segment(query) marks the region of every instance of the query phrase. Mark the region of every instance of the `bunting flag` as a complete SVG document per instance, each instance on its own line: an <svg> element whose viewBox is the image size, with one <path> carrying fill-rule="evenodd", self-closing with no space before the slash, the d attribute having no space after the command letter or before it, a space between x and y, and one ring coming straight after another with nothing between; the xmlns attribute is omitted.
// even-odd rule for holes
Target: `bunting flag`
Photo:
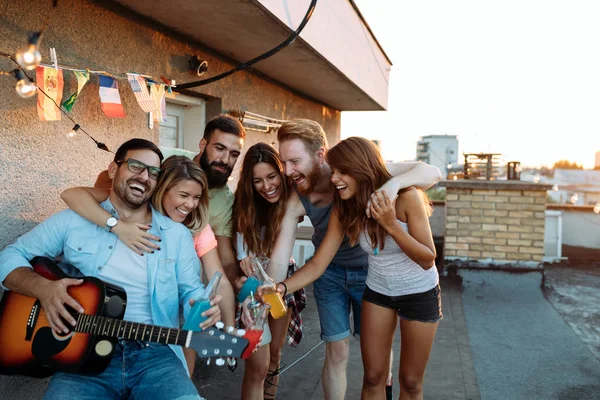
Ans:
<svg viewBox="0 0 600 400"><path fill-rule="evenodd" d="M78 86L77 91L70 96L62 105L68 112L71 112L75 102L84 86L88 82L89 78L89 72L85 71L73 71L77 79Z"/></svg>
<svg viewBox="0 0 600 400"><path fill-rule="evenodd" d="M156 107L157 107L157 111L153 111L152 114L153 120L157 122L166 122L166 109L165 90L165 86L161 84L150 83L150 93L153 101Z"/></svg>
<svg viewBox="0 0 600 400"><path fill-rule="evenodd" d="M59 106L62 99L63 85L63 71L60 69L56 69L51 67L37 66L36 69L36 84L41 89L38 93L37 109L39 117L41 121L54 121L61 120L61 113ZM43 91L47 94L45 95L41 92Z"/></svg>
<svg viewBox="0 0 600 400"><path fill-rule="evenodd" d="M117 81L113 78L105 75L99 75L100 85L99 93L101 101L101 106L104 113L107 117L116 118L125 117L124 111L119 94Z"/></svg>
<svg viewBox="0 0 600 400"><path fill-rule="evenodd" d="M138 74L127 73L129 83L136 99L139 105L144 112L153 112L159 110L151 97L147 87L146 80Z"/></svg>

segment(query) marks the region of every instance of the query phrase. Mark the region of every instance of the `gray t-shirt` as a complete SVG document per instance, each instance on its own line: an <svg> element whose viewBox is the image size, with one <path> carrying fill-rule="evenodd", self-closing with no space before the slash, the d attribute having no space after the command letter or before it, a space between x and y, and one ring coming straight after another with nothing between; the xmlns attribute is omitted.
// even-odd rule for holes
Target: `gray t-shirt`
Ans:
<svg viewBox="0 0 600 400"><path fill-rule="evenodd" d="M333 207L331 203L329 205L320 208L315 206L305 197L299 194L299 197L313 226L314 230L312 238L312 242L316 249L319 247L325 236ZM361 249L359 245L351 246L348 237L344 235L344 239L332 261L335 265L348 268L367 267L368 263L368 255Z"/></svg>

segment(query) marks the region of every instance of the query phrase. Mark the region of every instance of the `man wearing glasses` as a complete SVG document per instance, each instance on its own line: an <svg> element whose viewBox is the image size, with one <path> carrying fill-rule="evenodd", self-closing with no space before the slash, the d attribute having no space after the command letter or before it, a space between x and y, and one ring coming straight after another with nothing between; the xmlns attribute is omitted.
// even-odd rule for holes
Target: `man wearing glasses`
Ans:
<svg viewBox="0 0 600 400"><path fill-rule="evenodd" d="M38 255L54 258L62 254L64 262L74 265L86 276L92 276L124 288L129 297L124 320L176 328L180 327L179 305L184 305L184 315L190 312L190 299L199 298L205 290L199 279L200 267L189 230L183 225L175 223L152 208L149 201L156 187L163 155L156 145L144 139L133 139L121 145L108 168L112 189L109 198L100 205L119 220L151 225L150 233L161 238L160 250L140 256L123 244L111 230L110 223L104 228L87 221L69 209L57 213L20 238L0 253L0 281L2 288L38 298L54 331L68 333L67 324L75 325L75 320L66 309L65 304L80 312L84 309L66 292L69 286L81 284L81 280L69 279L51 281L33 272L29 260ZM137 341L120 339L107 369L99 375L88 376L59 372L54 375L46 392L45 399L65 398L67 392L71 398L119 398L123 397L146 398L200 398L186 371L182 348L163 344L147 344ZM206 312L208 319L202 326L212 326L221 317L218 305L221 296L215 296L213 307Z"/></svg>

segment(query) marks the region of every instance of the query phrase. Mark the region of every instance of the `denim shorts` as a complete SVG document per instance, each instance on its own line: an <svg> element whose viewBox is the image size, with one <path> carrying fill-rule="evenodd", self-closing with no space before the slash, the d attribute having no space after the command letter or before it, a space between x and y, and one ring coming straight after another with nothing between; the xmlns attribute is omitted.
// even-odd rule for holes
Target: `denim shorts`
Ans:
<svg viewBox="0 0 600 400"><path fill-rule="evenodd" d="M425 292L399 296L388 296L375 292L367 286L362 299L382 307L394 309L401 319L412 321L429 322L437 322L443 318L441 300L441 290L439 285Z"/></svg>
<svg viewBox="0 0 600 400"><path fill-rule="evenodd" d="M313 286L320 322L322 339L327 342L334 342L342 340L351 335L350 318L350 312L352 309L353 319L353 330L355 335L360 334L360 321L362 297L366 286L367 267L347 268L331 263L321 277L314 282Z"/></svg>

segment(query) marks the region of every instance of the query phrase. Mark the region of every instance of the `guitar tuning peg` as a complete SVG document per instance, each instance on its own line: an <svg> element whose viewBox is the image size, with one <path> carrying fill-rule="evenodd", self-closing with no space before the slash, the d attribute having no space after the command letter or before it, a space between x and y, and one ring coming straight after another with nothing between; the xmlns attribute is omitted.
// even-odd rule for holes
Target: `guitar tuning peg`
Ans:
<svg viewBox="0 0 600 400"><path fill-rule="evenodd" d="M242 337L246 334L246 330L244 329L238 329L237 331L237 335L241 337Z"/></svg>
<svg viewBox="0 0 600 400"><path fill-rule="evenodd" d="M232 326L228 326L226 330L226 332L230 334L234 332L233 331L236 329Z"/></svg>
<svg viewBox="0 0 600 400"><path fill-rule="evenodd" d="M222 330L224 327L225 326L223 322L219 321L215 324L216 329Z"/></svg>
<svg viewBox="0 0 600 400"><path fill-rule="evenodd" d="M206 365L209 366L211 362L211 358L207 358Z"/></svg>
<svg viewBox="0 0 600 400"><path fill-rule="evenodd" d="M218 358L215 361L215 363L217 366L221 366L225 365L225 360L222 358Z"/></svg>

